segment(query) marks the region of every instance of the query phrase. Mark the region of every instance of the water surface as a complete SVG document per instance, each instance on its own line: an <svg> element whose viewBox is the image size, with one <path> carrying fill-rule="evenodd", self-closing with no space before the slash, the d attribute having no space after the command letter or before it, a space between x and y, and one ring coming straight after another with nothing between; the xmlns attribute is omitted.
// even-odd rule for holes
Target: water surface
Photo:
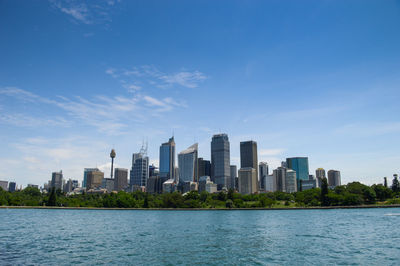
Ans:
<svg viewBox="0 0 400 266"><path fill-rule="evenodd" d="M0 209L0 264L41 264L56 265L79 264L139 264L143 265L208 264L284 265L336 264L398 265L400 261L400 216L386 214L400 214L400 208L387 209L291 210L258 211L154 211L132 210L74 210Z"/></svg>

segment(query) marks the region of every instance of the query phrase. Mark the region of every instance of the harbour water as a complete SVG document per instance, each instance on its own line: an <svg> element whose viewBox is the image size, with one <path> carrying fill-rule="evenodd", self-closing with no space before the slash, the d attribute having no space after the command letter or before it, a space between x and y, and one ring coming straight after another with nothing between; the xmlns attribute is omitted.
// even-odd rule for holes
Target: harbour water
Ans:
<svg viewBox="0 0 400 266"><path fill-rule="evenodd" d="M257 210L235 211L176 211L134 210L72 210L0 209L0 265L33 264L61 265L76 264L120 264L150 265L202 264L219 265L223 264L260 265L315 265L338 264L398 265L400 261L400 215L400 208L386 209L286 210L261 211Z"/></svg>

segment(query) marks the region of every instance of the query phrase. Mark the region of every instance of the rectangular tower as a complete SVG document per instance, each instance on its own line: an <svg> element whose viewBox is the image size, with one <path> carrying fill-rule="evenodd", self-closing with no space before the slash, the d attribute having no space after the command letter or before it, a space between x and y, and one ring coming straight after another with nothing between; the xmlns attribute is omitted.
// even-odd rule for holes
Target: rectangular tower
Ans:
<svg viewBox="0 0 400 266"><path fill-rule="evenodd" d="M227 134L217 134L212 137L211 146L211 178L214 183L216 183L219 190L227 186L228 180L230 177L230 145L229 140Z"/></svg>

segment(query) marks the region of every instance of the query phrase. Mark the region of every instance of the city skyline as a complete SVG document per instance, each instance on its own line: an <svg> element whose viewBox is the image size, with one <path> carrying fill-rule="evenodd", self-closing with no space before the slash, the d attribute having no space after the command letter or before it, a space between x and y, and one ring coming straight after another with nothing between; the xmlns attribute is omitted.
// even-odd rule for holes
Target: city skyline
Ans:
<svg viewBox="0 0 400 266"><path fill-rule="evenodd" d="M197 142L200 157L211 161L210 141L213 134L227 133L230 141L230 164L240 168L240 141L254 140L258 145L258 161L268 163L270 169L276 169L286 157L308 157L310 173L319 168L340 170L343 184L356 180L370 185L399 172L400 121L398 117L400 93L398 88L400 53L400 37L397 33L399 3L395 1L366 1L349 4L345 1L308 1L290 4L262 1L229 3L219 2L186 3L178 1L162 2L100 1L97 8L91 2L55 1L4 1L0 2L0 23L8 26L0 28L0 36L7 36L7 41L0 43L1 60L0 65L0 162L0 180L15 181L19 184L41 184L50 178L52 172L62 170L66 178L82 180L83 168L97 167L109 177L111 163L108 154L112 148L118 152L113 168L131 168L132 153L139 151L144 139L148 140L150 164L158 164L160 145L174 135L176 143L176 154Z"/></svg>

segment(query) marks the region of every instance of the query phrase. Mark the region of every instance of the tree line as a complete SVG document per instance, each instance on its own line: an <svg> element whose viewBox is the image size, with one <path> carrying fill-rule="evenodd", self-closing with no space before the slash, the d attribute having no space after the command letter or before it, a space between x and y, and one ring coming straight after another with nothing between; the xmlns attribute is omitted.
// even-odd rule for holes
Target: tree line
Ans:
<svg viewBox="0 0 400 266"><path fill-rule="evenodd" d="M327 181L324 179L321 187L293 193L277 192L272 192L249 195L243 195L230 190L227 192L220 192L211 194L204 191L200 193L193 191L182 195L180 192L157 194L152 194L140 192L127 192L121 191L117 193L99 194L89 194L85 193L81 194L68 196L60 190L53 189L48 193L41 193L38 189L30 187L24 189L20 191L11 192L5 191L0 188L0 205L5 206L52 206L75 207L121 208L273 208L296 207L335 206L349 206L379 204L400 204L400 186L393 186L392 189L380 184L369 186L357 182L353 182L342 186L338 186L333 189L328 189Z"/></svg>

